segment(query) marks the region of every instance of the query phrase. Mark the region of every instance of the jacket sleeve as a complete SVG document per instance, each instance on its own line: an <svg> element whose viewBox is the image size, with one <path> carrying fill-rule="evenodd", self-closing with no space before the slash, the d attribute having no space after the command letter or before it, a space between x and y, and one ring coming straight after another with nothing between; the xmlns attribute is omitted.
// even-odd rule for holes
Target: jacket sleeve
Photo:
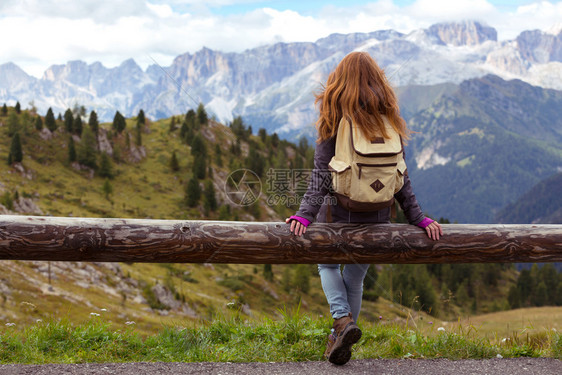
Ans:
<svg viewBox="0 0 562 375"><path fill-rule="evenodd" d="M328 164L335 153L335 136L316 145L314 158L314 166L306 193L304 195L296 215L313 222L322 205L324 198L332 188L331 173L328 168Z"/></svg>
<svg viewBox="0 0 562 375"><path fill-rule="evenodd" d="M410 224L416 225L422 221L425 217L417 201L412 189L411 182L408 175L404 175L404 184L400 191L394 195L395 199L397 200L405 215L407 219Z"/></svg>

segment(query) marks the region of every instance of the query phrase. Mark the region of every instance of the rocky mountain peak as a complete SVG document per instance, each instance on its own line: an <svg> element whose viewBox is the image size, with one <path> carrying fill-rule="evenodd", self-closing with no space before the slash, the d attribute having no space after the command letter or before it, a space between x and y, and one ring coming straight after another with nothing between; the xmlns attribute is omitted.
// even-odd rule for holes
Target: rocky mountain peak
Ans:
<svg viewBox="0 0 562 375"><path fill-rule="evenodd" d="M435 36L445 44L448 44L456 46L469 45L477 45L489 40L493 41L497 41L497 31L491 27L483 25L476 21L462 21L464 22L441 23L430 26L428 31L430 35Z"/></svg>
<svg viewBox="0 0 562 375"><path fill-rule="evenodd" d="M138 64L137 64L133 58L130 58L124 61L119 65L119 69L122 70L138 71L142 71L142 70Z"/></svg>
<svg viewBox="0 0 562 375"><path fill-rule="evenodd" d="M34 78L30 76L18 66L11 62L9 62L4 64L0 65L0 88L10 88L24 84L32 83L34 80Z"/></svg>
<svg viewBox="0 0 562 375"><path fill-rule="evenodd" d="M529 61L539 63L546 63L550 61L558 61L562 62L562 31L555 35L549 32L543 32L539 30L533 30L531 31L523 31L516 39L517 43L522 56Z"/></svg>

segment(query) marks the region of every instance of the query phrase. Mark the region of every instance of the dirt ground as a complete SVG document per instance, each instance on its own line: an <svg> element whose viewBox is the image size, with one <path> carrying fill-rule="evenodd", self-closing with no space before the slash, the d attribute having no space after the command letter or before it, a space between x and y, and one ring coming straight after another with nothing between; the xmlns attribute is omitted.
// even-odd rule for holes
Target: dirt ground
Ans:
<svg viewBox="0 0 562 375"><path fill-rule="evenodd" d="M562 373L562 361L548 358L518 358L516 359L465 360L454 361L442 359L434 360L399 360L385 359L353 360L343 366L335 366L327 362L247 363L208 363L106 363L30 365L0 365L0 374L5 375L27 374L40 375L67 375L90 374L110 375L117 374L122 375L159 374L212 374L221 375L238 374L243 375L266 374L309 374L313 375L338 374L436 375L463 374L506 374L513 375L522 374L553 375Z"/></svg>

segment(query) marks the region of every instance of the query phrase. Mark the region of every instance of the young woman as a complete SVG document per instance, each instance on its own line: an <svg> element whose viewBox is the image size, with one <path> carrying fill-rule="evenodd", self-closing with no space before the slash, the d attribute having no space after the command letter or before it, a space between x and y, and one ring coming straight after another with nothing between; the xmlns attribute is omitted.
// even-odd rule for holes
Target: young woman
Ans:
<svg viewBox="0 0 562 375"><path fill-rule="evenodd" d="M329 76L323 91L315 97L319 110L319 117L317 123L318 137L314 160L314 168L311 181L297 213L286 220L290 225L290 231L298 236L306 232L308 225L315 220L320 222L373 223L390 223L390 207L366 212L358 212L346 209L341 203L330 204L334 199L324 199L332 192L331 179L325 175L329 170L328 165L335 153L336 137L341 119L349 119L355 129L361 130L365 138L373 140L378 137L388 137L384 127L389 123L404 141L409 138L409 130L400 114L396 96L384 73L367 52L352 52L346 56ZM332 331L328 338L327 348L324 354L330 362L340 365L347 363L351 357L351 347L361 338L361 331L355 323L360 311L364 280L369 264L346 264L341 272L339 264L318 264L322 284L334 321ZM424 216L416 200L407 173L403 177L403 187L393 196L399 203L409 223L424 228L431 239L438 240L442 233L442 228L438 223Z"/></svg>

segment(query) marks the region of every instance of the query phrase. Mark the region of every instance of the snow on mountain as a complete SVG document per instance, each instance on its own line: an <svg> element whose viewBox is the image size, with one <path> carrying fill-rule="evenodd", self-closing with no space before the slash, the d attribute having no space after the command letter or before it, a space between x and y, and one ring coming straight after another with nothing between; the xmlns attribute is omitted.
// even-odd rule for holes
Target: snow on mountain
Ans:
<svg viewBox="0 0 562 375"><path fill-rule="evenodd" d="M116 110L128 116L135 115L142 108L150 118L158 118L183 113L203 102L210 113L223 122L241 114L254 129L264 127L270 132L277 131L285 137L295 137L314 134L315 111L314 106L314 93L318 91L330 72L344 55L354 50L368 51L385 70L391 82L396 86L455 83L492 73L506 79L518 78L534 85L562 90L562 36L560 24L546 32L535 30L522 32L515 40L497 41L496 29L476 22L469 21L457 23L442 23L406 34L390 30L380 30L369 33L333 34L312 43L278 43L250 49L240 53L225 53L204 48L193 54L188 53L178 56L169 67L153 65L143 71L131 58L115 68L106 68L100 63L87 64L81 61L71 61L64 65L52 65L39 80L28 75L12 63L0 65L0 100L12 104L18 99L24 106L32 100L42 114L51 106L58 113L77 104L95 109L102 120L111 120Z"/></svg>
<svg viewBox="0 0 562 375"><path fill-rule="evenodd" d="M558 35L561 33L562 33L562 22L558 22L545 31L547 34Z"/></svg>

